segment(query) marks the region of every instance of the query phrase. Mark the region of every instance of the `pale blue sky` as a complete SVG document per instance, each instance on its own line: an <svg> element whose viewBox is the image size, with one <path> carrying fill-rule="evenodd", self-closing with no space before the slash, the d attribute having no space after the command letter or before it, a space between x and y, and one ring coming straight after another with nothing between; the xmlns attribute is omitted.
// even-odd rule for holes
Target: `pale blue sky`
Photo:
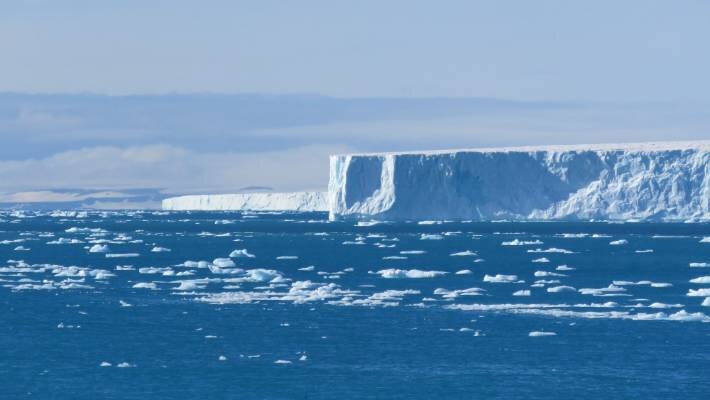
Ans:
<svg viewBox="0 0 710 400"><path fill-rule="evenodd" d="M0 203L45 196L38 194L16 196L17 192L64 188L124 190L142 188L172 193L234 191L246 186L268 186L280 190L324 189L327 182L327 155L334 152L403 150L508 145L710 139L710 51L710 0L545 1L343 1L25 0L0 3Z"/></svg>
<svg viewBox="0 0 710 400"><path fill-rule="evenodd" d="M710 100L709 86L710 54L707 44L710 33L710 2L705 0L612 0L576 1L563 0L431 1L402 0L376 1L306 1L62 0L7 1L0 3L0 51L3 59L0 89L7 91L118 93L122 94L191 92L248 93L311 93L344 97L397 96L480 96L512 99L650 100Z"/></svg>

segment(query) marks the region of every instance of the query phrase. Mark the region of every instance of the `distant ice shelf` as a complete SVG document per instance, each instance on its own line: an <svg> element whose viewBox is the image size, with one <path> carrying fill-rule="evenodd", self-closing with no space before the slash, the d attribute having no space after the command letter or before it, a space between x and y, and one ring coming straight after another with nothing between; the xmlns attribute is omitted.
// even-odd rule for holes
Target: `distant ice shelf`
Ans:
<svg viewBox="0 0 710 400"><path fill-rule="evenodd" d="M298 211L302 212L317 211L327 211L327 194L323 192L292 192L288 193L251 193L204 195L191 195L168 198L162 201L162 210L174 210L239 211Z"/></svg>
<svg viewBox="0 0 710 400"><path fill-rule="evenodd" d="M669 221L710 220L710 141L645 143L477 149L415 152L336 155L330 158L328 206L331 219L356 218L372 220L585 220L591 219Z"/></svg>

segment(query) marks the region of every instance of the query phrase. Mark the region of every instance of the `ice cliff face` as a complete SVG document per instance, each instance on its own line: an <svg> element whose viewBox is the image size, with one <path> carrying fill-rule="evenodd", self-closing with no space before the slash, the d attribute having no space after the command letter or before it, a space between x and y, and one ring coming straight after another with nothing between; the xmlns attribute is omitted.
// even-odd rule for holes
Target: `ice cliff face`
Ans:
<svg viewBox="0 0 710 400"><path fill-rule="evenodd" d="M322 192L293 192L291 193L256 193L209 195L192 195L169 198L162 200L162 209L167 210L201 210L216 211L239 210L266 211L327 211L327 194Z"/></svg>
<svg viewBox="0 0 710 400"><path fill-rule="evenodd" d="M459 150L415 153L394 153L330 156L329 209L331 219L346 218L369 218L382 220L423 219L493 220L498 219L533 220L563 219L658 220L710 220L710 141L697 142L632 144Z"/></svg>

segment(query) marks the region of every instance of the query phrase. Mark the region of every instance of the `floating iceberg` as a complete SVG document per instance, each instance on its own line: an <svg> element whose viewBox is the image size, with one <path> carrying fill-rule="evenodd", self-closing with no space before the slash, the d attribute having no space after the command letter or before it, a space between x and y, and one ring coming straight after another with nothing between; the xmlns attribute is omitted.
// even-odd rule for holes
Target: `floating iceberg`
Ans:
<svg viewBox="0 0 710 400"><path fill-rule="evenodd" d="M709 220L710 213L710 141L692 142L531 147L395 153L340 155L330 156L329 201L330 219L359 218L371 220L550 220L604 219L609 220Z"/></svg>
<svg viewBox="0 0 710 400"><path fill-rule="evenodd" d="M297 211L302 212L327 211L327 195L323 192L293 192L289 193L254 193L207 195L192 195L168 198L162 201L162 210L176 210L239 211L243 210L256 211Z"/></svg>

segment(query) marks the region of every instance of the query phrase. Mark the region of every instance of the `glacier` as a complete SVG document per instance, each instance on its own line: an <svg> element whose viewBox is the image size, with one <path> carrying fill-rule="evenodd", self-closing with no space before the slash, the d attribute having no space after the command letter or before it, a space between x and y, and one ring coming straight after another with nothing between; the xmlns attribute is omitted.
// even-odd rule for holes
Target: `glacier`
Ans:
<svg viewBox="0 0 710 400"><path fill-rule="evenodd" d="M295 211L300 212L327 211L327 194L323 192L301 192L273 193L262 193L217 194L213 195L190 195L167 198L162 201L162 210L168 210L241 211Z"/></svg>
<svg viewBox="0 0 710 400"><path fill-rule="evenodd" d="M710 219L710 141L672 142L473 149L436 151L334 155L330 157L330 177L328 187L328 206L330 219L411 220L632 220L659 221L704 221Z"/></svg>

